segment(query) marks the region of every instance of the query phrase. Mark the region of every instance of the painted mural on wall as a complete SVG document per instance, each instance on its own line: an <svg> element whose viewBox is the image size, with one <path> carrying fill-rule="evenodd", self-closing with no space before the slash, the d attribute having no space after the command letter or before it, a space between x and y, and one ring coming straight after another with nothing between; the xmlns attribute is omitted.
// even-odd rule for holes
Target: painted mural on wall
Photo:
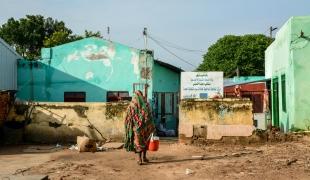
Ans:
<svg viewBox="0 0 310 180"><path fill-rule="evenodd" d="M201 98L202 99L212 98L219 97L223 97L223 72L182 72L181 75L181 99Z"/></svg>

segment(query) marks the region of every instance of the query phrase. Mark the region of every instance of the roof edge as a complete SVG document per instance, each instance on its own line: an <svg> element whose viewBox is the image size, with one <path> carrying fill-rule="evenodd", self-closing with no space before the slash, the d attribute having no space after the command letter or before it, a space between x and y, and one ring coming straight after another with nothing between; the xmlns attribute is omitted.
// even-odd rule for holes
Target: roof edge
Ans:
<svg viewBox="0 0 310 180"><path fill-rule="evenodd" d="M21 59L23 59L23 57L14 50L13 47L12 47L6 42L1 38L0 39L0 43L2 44L17 56Z"/></svg>
<svg viewBox="0 0 310 180"><path fill-rule="evenodd" d="M92 37L87 37L77 40L69 42L54 46L50 47L43 47L40 49L50 49L48 48L52 49L62 46L64 46L75 43L81 41L83 41L91 39L101 40L104 41L109 42L120 45L125 46L127 46L129 48L134 49L138 51L139 51L143 50L135 47L129 46L127 45L116 41L110 40L107 39L94 36L90 36Z"/></svg>
<svg viewBox="0 0 310 180"><path fill-rule="evenodd" d="M250 81L248 81L233 83L224 85L224 87L227 87L239 85L249 84L260 83L266 82L271 80L271 78L266 78L262 79Z"/></svg>
<svg viewBox="0 0 310 180"><path fill-rule="evenodd" d="M177 72L184 72L184 70L180 68L165 62L161 61L157 59L154 59L154 63L156 63L162 66Z"/></svg>

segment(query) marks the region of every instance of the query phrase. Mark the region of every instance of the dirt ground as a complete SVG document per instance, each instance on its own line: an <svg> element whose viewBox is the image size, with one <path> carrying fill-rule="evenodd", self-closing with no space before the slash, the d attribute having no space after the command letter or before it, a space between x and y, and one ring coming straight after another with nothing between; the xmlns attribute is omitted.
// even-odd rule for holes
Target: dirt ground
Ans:
<svg viewBox="0 0 310 180"><path fill-rule="evenodd" d="M28 146L8 146L0 148L0 175L6 174L31 175L39 174L48 175L50 179L146 179L310 179L310 139L305 137L301 140L292 142L270 143L247 145L217 144L217 143L204 146L184 145L174 141L166 142L161 142L159 151L149 153L150 163L141 166L137 165L134 153L129 153L124 150L112 150L104 152L88 153L81 153L67 149L67 148L56 152L38 153L24 153L23 150ZM201 157L192 157L194 156L203 156Z"/></svg>

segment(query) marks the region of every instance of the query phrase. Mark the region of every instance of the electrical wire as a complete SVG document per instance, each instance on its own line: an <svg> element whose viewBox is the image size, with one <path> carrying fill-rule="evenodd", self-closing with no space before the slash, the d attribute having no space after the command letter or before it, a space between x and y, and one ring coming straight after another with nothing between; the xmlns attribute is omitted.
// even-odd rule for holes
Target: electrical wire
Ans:
<svg viewBox="0 0 310 180"><path fill-rule="evenodd" d="M191 49L185 48L176 44L170 42L158 37L159 36L155 36L151 35L152 38L155 39L160 42L164 44L167 44L165 45L175 49L182 50L180 51L193 52L204 53L207 51L201 50ZM148 36L150 36L149 33Z"/></svg>
<svg viewBox="0 0 310 180"><path fill-rule="evenodd" d="M140 37L134 41L131 42L131 44L135 44L139 42L143 37Z"/></svg>
<svg viewBox="0 0 310 180"><path fill-rule="evenodd" d="M197 66L195 66L195 65L180 57L174 53L164 46L158 41L153 38L152 36L148 35L148 37L152 40L159 46L165 50L169 53L177 58L183 62L187 64L192 66L193 67L197 68Z"/></svg>
<svg viewBox="0 0 310 180"><path fill-rule="evenodd" d="M267 36L268 35L267 32L271 30L268 28L263 34Z"/></svg>

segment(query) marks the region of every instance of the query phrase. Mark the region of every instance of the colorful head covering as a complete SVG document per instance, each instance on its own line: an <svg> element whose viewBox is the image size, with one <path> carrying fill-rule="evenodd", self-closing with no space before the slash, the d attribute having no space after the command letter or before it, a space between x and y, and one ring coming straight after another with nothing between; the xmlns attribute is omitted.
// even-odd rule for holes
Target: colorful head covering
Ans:
<svg viewBox="0 0 310 180"><path fill-rule="evenodd" d="M127 110L127 113L125 121L125 142L124 147L125 147L127 151L131 151L140 152L146 150L148 141L150 136L154 131L155 127L149 103L147 101L143 96L142 92L140 91L136 91L129 106Z"/></svg>

